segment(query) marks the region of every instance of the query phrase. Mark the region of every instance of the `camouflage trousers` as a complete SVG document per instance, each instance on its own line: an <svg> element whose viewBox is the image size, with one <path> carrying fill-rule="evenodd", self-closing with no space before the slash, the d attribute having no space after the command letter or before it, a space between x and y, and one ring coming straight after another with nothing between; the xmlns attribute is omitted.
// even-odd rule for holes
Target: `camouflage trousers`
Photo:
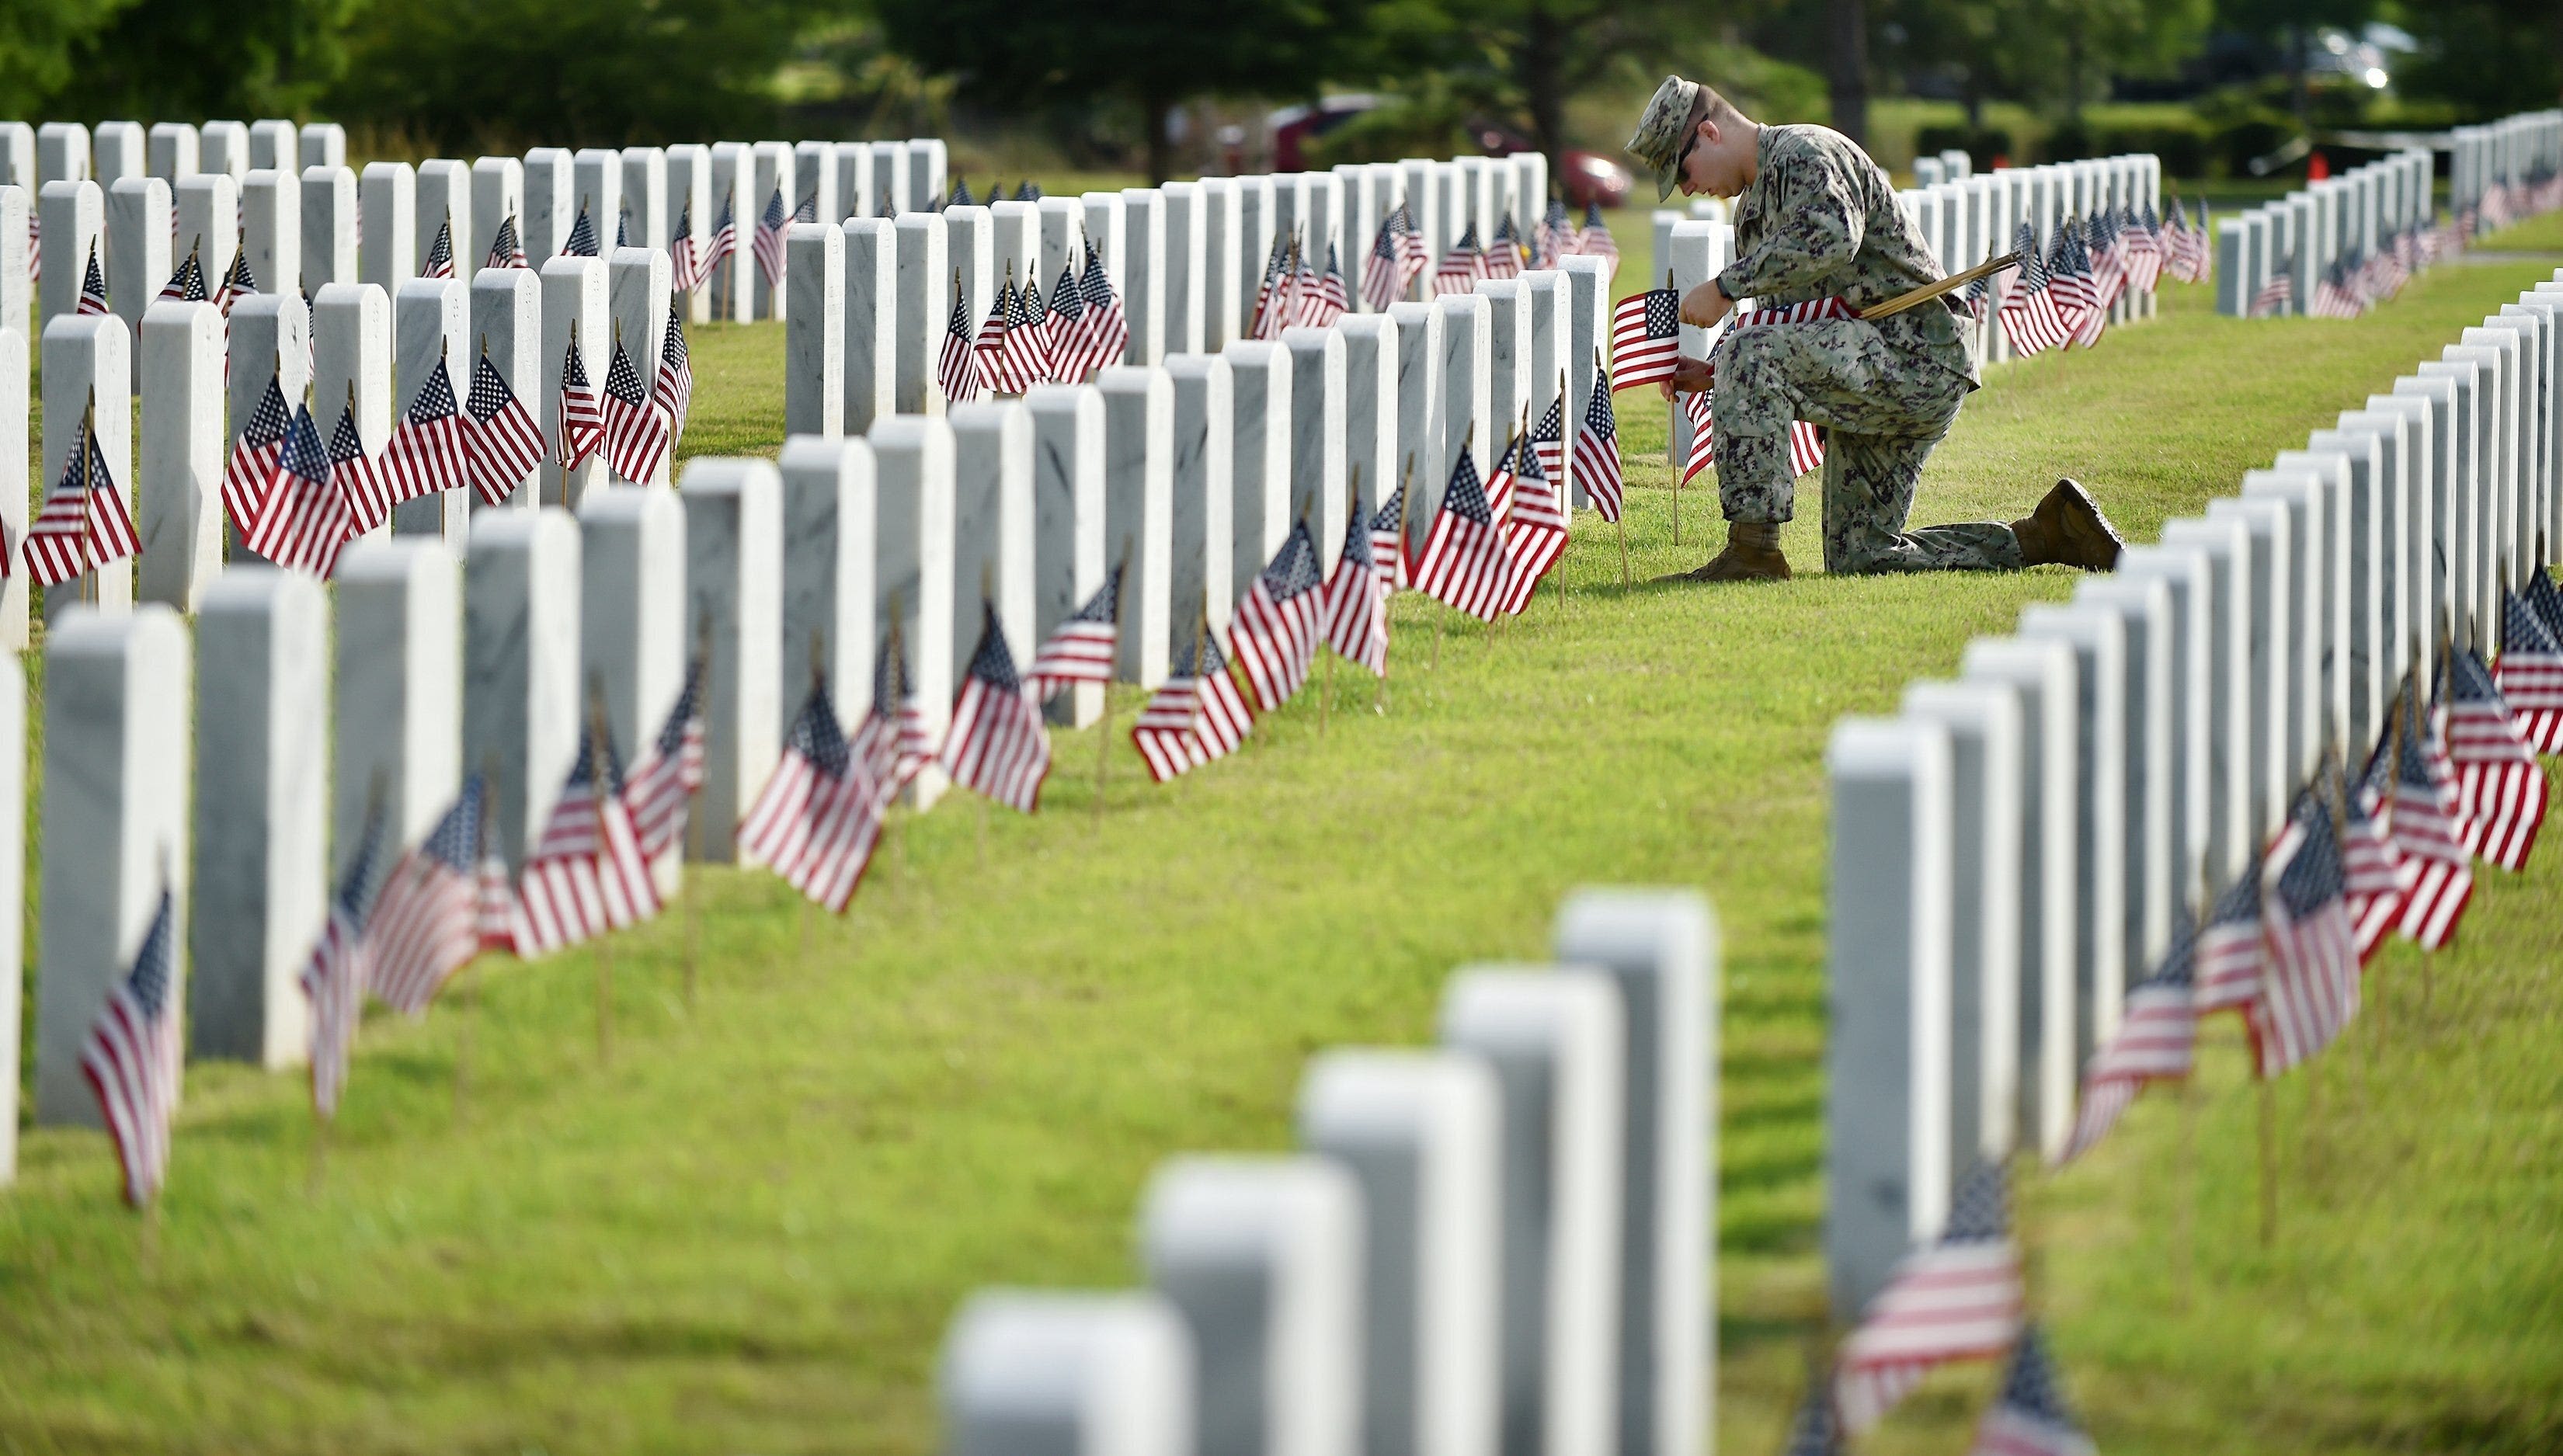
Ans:
<svg viewBox="0 0 2563 1456"><path fill-rule="evenodd" d="M1946 570L2015 571L2024 565L2018 540L2007 525L1989 521L1905 530L1924 460L1949 428L1970 385L1963 376L1890 347L1873 324L1852 318L1737 330L1719 342L1711 412L1721 508L1728 521L1779 523L1793 518L1795 481L1789 463L1788 430L1793 418L1824 426L1829 432L1824 469L1824 567L1835 575Z"/></svg>

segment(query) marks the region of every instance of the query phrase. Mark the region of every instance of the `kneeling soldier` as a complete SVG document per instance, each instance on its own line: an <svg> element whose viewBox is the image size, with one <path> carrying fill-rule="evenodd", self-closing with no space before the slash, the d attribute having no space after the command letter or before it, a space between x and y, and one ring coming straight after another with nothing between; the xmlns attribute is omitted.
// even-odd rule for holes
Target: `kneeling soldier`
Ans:
<svg viewBox="0 0 2563 1456"><path fill-rule="evenodd" d="M1941 570L2007 571L2045 564L2113 569L2122 542L2079 483L2061 479L2027 519L1905 529L1922 465L1979 380L1958 324L1959 299L1949 295L1874 321L1841 318L1731 330L1714 351L1713 442L1722 512L1730 525L1726 547L1687 578L1714 581L1788 578L1778 530L1794 513L1788 436L1793 418L1828 428L1824 506L1825 569L1836 574ZM1657 173L1660 200L1675 190L1733 198L1734 263L1680 299L1681 321L1704 329L1719 323L1739 296L1773 307L1838 295L1862 309L1940 278L1939 264L1902 212L1886 176L1857 144L1829 127L1756 124L1708 87L1670 76L1655 94L1628 147ZM1689 393L1710 387L1711 363L1684 358L1668 392Z"/></svg>

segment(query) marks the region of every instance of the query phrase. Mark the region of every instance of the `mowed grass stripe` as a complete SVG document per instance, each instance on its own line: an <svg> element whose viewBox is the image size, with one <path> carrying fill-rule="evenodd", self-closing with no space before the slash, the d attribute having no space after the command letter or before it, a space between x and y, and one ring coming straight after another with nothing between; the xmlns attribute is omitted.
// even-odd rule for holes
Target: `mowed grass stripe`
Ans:
<svg viewBox="0 0 2563 1456"><path fill-rule="evenodd" d="M1126 1284L1132 1209L1150 1166L1173 1150L1286 1148L1300 1064L1323 1044L1428 1040L1446 976L1466 962L1539 957L1558 897L1593 880L1695 884L1715 898L1727 938L1721 1160L1721 1448L1773 1447L1820 1313L1824 735L1841 713L1890 711L1907 680L1951 670L1966 640L2071 589L2071 575L1800 581L1776 589L1621 589L1613 533L1584 517L1555 596L1500 630L1451 623L1434 658L1435 607L1400 602L1386 708L1340 664L1323 732L1313 694L1263 725L1238 758L1160 790L1117 748L1101 820L1090 815L1095 735L1062 734L1046 814L1030 821L960 799L897 825L852 915L805 929L788 889L753 872L702 875L702 998L686 1008L675 917L614 942L616 1060L596 1065L593 956L482 966L422 1025L372 1018L317 1192L298 1079L194 1067L167 1205L154 1238L117 1207L103 1140L48 1130L28 1138L20 1186L0 1199L0 1428L26 1450L928 1451L931 1358L956 1299L979 1283ZM2508 1111L2552 1104L2552 892L2545 867L2483 888L2464 952L2441 960L2430 1025L2329 1064L2320 1121L2286 1087L2281 1118L2324 1129L2317 1166L2361 1201L2327 1214L2316 1183L2288 1197L2282 1258L2235 1244L2254 1216L2250 1098L2222 1056L2200 1114L2196 1276L2185 1313L2163 1285L2175 1118L2149 1102L2111 1148L2030 1205L2070 1378L2109 1450L2379 1449L2520 1439L2534 1411L2495 1398L2552 1352L2552 1179ZM2017 515L2060 473L2080 474L2138 538L2381 388L2546 267L2444 268L2362 323L2221 321L2193 288L2095 352L1997 369L1931 464L1920 520ZM696 329L699 388L689 452L774 451L781 329ZM1640 578L1695 564L1715 540L1709 491L1685 490L1676 547L1660 404L1622 396L1632 469L1631 557ZM1953 1450L1972 1411L1964 1377L1929 1388L1878 1449ZM2450 1121L2482 1129L2452 1178L2412 1203L2410 1144ZM1814 482L1788 549L1812 573L1818 560ZM2480 1251L2539 1219L2503 1260Z"/></svg>

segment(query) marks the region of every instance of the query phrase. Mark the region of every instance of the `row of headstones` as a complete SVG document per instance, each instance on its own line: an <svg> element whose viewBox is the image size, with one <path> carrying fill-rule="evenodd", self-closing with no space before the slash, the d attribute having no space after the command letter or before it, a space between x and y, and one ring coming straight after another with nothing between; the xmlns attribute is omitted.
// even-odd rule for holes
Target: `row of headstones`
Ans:
<svg viewBox="0 0 2563 1456"><path fill-rule="evenodd" d="M2218 313L2247 317L2277 271L2285 268L2291 296L2285 312L2302 315L2313 305L2317 280L2343 258L2373 258L2407 230L2431 226L2434 214L2433 153L2417 148L2362 165L2221 221L2217 243Z"/></svg>
<svg viewBox="0 0 2563 1456"><path fill-rule="evenodd" d="M112 611L142 599L190 612L225 558L227 531L221 483L227 455L273 381L292 406L308 397L324 440L349 408L367 454L378 455L441 362L458 399L468 392L476 361L486 354L550 439L556 436L561 363L575 338L591 386L602 387L618 340L647 381L655 377L672 301L669 254L658 248L620 248L599 257L555 257L534 270L494 269L452 278L408 277L390 291L373 281L323 283L308 302L295 292L256 294L237 300L227 321L211 302L151 301L132 330L120 314L56 316L43 331L41 485L57 479L73 455L93 402L99 451L134 507L142 554L53 588L47 606L86 600ZM466 547L473 492L460 488L397 505L387 532L441 536L458 556ZM575 507L591 487L615 476L598 456L570 469L543 461L518 482L509 508L529 508L541 500ZM0 431L26 429L30 360L23 335L0 327ZM0 514L13 540L25 538L29 494L22 435L15 451L0 438ZM28 641L26 578L20 573L0 589L0 645L19 647ZM24 193L0 186L0 253L11 236L5 220ZM228 531L230 559L249 560L235 522ZM648 482L666 484L664 460Z"/></svg>
<svg viewBox="0 0 2563 1456"><path fill-rule="evenodd" d="M199 595L192 624L158 602L119 612L76 603L56 614L46 637L42 884L37 919L36 1122L96 1125L99 1113L78 1066L82 1038L145 931L164 885L175 895L176 979L192 1054L284 1066L304 1058L308 1026L296 977L320 928L327 886L378 801L392 849L418 843L473 771L493 774L495 847L518 865L557 802L594 692L628 764L677 700L695 647L707 647L705 777L695 857L733 861L735 823L771 774L813 644L822 648L841 703L868 703L875 650L895 611L928 727L939 734L957 667L955 599L954 580L1004 551L1009 584L1030 566L1029 453L1019 412L975 428L920 418L867 440L791 440L780 460L695 459L679 489L616 483L587 490L574 514L552 506L473 512L466 554L431 536L394 536L350 545L328 590L309 577L242 563L219 569ZM1008 531L974 529L994 500L956 498L955 461L1007 450ZM22 754L1 754L0 894L19 890ZM16 674L1 674L0 734L23 751L27 723ZM0 1023L17 1024L16 939L0 944ZM0 1131L15 1128L15 1071L0 1077ZM941 791L932 774L915 791L921 807ZM1102 522L1093 519L1084 558L1098 556Z"/></svg>
<svg viewBox="0 0 2563 1456"><path fill-rule="evenodd" d="M2461 211L2479 206L2486 193L2495 186L2516 187L2540 175L2563 169L2563 108L2515 114L2489 123L2457 127L2452 130L2451 196L2453 206Z"/></svg>
<svg viewBox="0 0 2563 1456"><path fill-rule="evenodd" d="M627 217L633 245L668 249L681 222L700 257L725 206L731 209L738 251L691 293L688 315L696 322L778 317L779 303L747 253L756 222L779 187L787 215L807 198L824 221L934 205L944 186L948 150L941 139L686 144L614 148L531 148L524 156L368 163L359 174L346 166L344 131L335 123L253 122L139 123L0 122L0 179L42 199L45 246L54 258L34 321L39 325L76 304L90 243L100 238L110 299L131 324L191 247L199 247L209 286L223 276L241 247L263 291L315 293L326 283L362 280L391 290L418 273L440 230L448 229L459 275L484 262L502 222L515 219L526 258L536 267L560 253L582 211L608 248ZM29 332L23 244L0 242L0 323ZM24 217L9 231L23 239Z"/></svg>
<svg viewBox="0 0 2563 1456"><path fill-rule="evenodd" d="M1136 1218L1143 1291L986 1290L969 1297L948 1329L937 1371L945 1450L955 1456L1048 1452L1071 1456L1309 1456L1359 1449L1377 1456L1690 1456L1713 1424L1717 943L1709 906L1692 892L1580 890L1558 915L1551 964L1463 968L1445 991L1436 1048L1338 1048L1313 1057L1298 1087L1295 1154L1173 1156L1158 1166Z"/></svg>
<svg viewBox="0 0 2563 1456"><path fill-rule="evenodd" d="M1236 500L1234 569L1241 585L1265 563L1304 504L1330 558L1340 550L1345 513L1359 503L1375 509L1408 473L1427 522L1464 444L1483 470L1525 418L1534 426L1556 402L1570 432L1588 403L1608 337L1611 264L1600 257L1565 257L1558 268L1477 282L1471 293L1395 303L1385 313L1347 314L1329 328L1290 328L1279 342L1233 337L1213 345L1198 286L1209 255L1202 232L1165 228L1173 186L1059 202L1087 209L1082 218L1044 202L1009 222L1004 204L793 228L787 238L787 292L800 302L787 311L786 422L793 435L861 434L895 416L937 416L949 409L936 375L958 273L965 295L1028 262L1073 257L1082 237L1120 237L1132 333L1131 364L1172 375L1179 395L1177 469L1205 471L1200 490ZM1169 328L1150 332L1140 321L1148 310ZM1211 609L1223 622L1227 604L1215 594Z"/></svg>
<svg viewBox="0 0 2563 1456"><path fill-rule="evenodd" d="M2057 1154L2070 1131L2080 1071L2116 1030L2124 987L2162 959L2187 908L2247 871L2283 823L2291 795L2335 752L2355 771L2379 737L2407 671L2426 693L2441 638L2490 654L2498 644L2501 593L2552 562L2563 539L2563 271L2406 376L2244 479L2241 494L2166 525L2157 544L2128 547L2114 576L2084 580L2070 603L2027 607L2013 636L1971 643L1956 680L1913 683L1897 719L1845 719L1832 737L1826 1248L1835 1310L1847 1318L1864 1307L1905 1251L1937 1234L1955 1182L1978 1155Z"/></svg>

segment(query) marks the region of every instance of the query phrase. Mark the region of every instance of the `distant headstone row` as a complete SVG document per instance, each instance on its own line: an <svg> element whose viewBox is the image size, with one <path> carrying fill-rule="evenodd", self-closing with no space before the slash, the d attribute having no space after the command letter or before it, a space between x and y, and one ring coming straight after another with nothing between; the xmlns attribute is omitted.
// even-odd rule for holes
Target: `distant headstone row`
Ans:
<svg viewBox="0 0 2563 1456"><path fill-rule="evenodd" d="M2515 218L2563 206L2563 111L2542 111L2453 132L2452 216L2442 222L2434 198L2435 155L2420 146L2357 167L2222 221L2217 242L2219 271L2218 311L2229 316L2342 315L2359 311L2379 292L2390 293L2406 277Z"/></svg>
<svg viewBox="0 0 2563 1456"><path fill-rule="evenodd" d="M1847 1322L1868 1307L1905 1255L1938 1235L1969 1169L2022 1150L2058 1160L2076 1136L2077 1088L2134 1007L2128 988L2195 954L2200 1008L2241 1004L2253 1017L2265 1075L2325 1041L2356 1006L2355 967L2311 1036L2284 1013L2286 939L2262 923L2327 894L2360 904L2362 843L2447 797L2513 830L2479 835L2466 849L2515 865L2541 812L2545 787L2481 663L2552 659L2550 565L2563 550L2563 272L2242 482L2241 493L2164 527L2159 543L2128 548L2115 575L2084 580L2070 603L2028 607L2014 635L1972 643L1955 681L1914 683L1898 718L1844 720L1833 736L1826 1141L1826 1251L1833 1310ZM2429 705L2454 714L2456 763L2479 752L2523 764L2516 803L2496 805L2420 767L2450 751ZM2211 946L2241 887L2242 998L2210 996ZM2427 946L2446 930L2418 909L2401 924ZM2313 841L2332 844L2333 864L2288 868ZM2362 952L2385 927L2371 915L2356 927ZM2464 724L2488 714L2470 746Z"/></svg>
<svg viewBox="0 0 2563 1456"><path fill-rule="evenodd" d="M1145 1291L985 1290L964 1303L946 1334L937 1378L946 1452L959 1456L1371 1452L1381 1456L1514 1456L1537 1452L1680 1456L1699 1450L1713 1424L1717 945L1709 908L1691 894L1589 889L1571 897L1557 919L1551 965L1464 967L1443 999L1439 1048L1338 1048L1317 1055L1299 1083L1296 1154L1176 1156L1159 1166L1136 1217Z"/></svg>

